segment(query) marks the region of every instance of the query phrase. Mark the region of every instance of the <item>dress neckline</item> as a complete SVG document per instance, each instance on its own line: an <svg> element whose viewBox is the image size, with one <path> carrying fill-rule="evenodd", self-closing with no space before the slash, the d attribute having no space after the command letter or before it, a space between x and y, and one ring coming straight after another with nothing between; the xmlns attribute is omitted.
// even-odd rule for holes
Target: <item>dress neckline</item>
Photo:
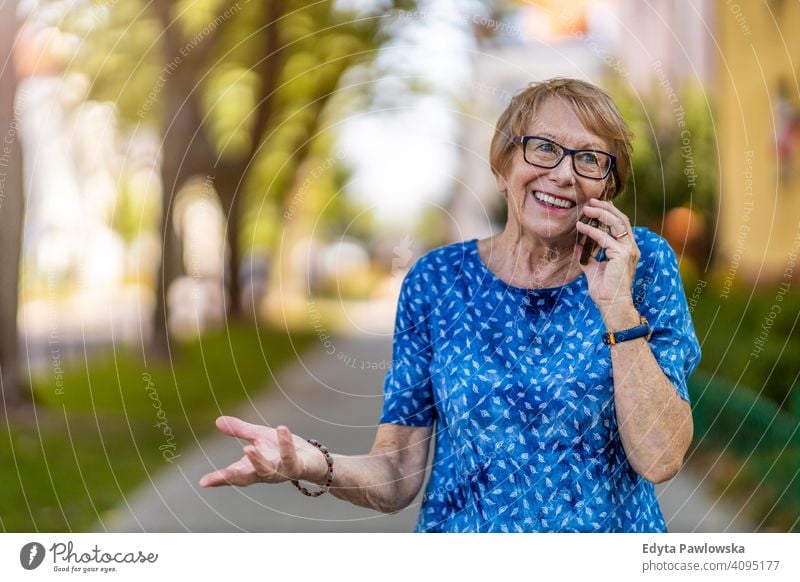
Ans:
<svg viewBox="0 0 800 582"><path fill-rule="evenodd" d="M562 285L553 287L537 288L528 288L515 286L508 283L499 278L484 262L480 255L478 244L478 239L475 238L468 241L468 248L480 270L484 272L488 278L490 280L506 289L518 292L531 294L536 293L560 292L568 288L579 287L585 280L585 275L583 272L575 279Z"/></svg>

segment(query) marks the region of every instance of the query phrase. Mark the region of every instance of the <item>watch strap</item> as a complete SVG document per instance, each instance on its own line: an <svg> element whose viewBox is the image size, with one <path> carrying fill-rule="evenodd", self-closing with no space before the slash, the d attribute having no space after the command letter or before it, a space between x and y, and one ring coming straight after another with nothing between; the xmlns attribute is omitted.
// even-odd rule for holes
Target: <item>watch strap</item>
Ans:
<svg viewBox="0 0 800 582"><path fill-rule="evenodd" d="M649 338L652 332L652 331L646 318L640 315L640 324L636 326L623 330L614 332L607 332L603 334L602 339L603 342L608 345L615 345L615 344L643 337Z"/></svg>

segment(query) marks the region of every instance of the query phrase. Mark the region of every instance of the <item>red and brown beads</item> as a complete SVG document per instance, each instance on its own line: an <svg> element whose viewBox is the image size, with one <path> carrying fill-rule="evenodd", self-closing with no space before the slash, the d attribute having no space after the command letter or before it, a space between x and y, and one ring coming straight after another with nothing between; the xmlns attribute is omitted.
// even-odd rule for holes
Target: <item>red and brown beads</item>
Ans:
<svg viewBox="0 0 800 582"><path fill-rule="evenodd" d="M331 484L334 476L333 467L333 459L327 448L318 441L314 439L307 439L308 442L316 447L324 454L328 469L325 485L318 490L312 491L299 484L298 480L291 480L291 483L301 491L306 496L316 497L328 492L330 484Z"/></svg>

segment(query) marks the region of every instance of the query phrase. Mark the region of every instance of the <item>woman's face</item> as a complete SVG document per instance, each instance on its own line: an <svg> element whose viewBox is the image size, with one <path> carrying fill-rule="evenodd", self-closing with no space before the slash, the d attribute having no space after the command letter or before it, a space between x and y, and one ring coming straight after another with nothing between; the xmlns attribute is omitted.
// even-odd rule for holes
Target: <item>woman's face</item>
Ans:
<svg viewBox="0 0 800 582"><path fill-rule="evenodd" d="M574 242L577 232L575 226L584 205L592 198L600 198L611 175L601 180L582 177L574 172L571 156L565 156L556 168L546 169L529 164L523 159L522 145L513 150L511 164L506 176L497 177L498 188L507 194L508 204L508 226L520 228L524 234L529 234L548 242L570 239ZM531 119L525 134L546 137L565 147L575 149L595 149L610 151L607 143L584 127L570 105L558 99L549 98L539 107L536 117ZM568 208L551 205L541 199L543 193L567 201Z"/></svg>

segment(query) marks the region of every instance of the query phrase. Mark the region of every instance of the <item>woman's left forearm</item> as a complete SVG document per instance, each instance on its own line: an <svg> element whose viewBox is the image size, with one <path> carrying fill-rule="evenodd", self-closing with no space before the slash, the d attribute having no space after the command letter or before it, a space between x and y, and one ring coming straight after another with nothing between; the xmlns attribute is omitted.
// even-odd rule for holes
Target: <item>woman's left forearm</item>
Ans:
<svg viewBox="0 0 800 582"><path fill-rule="evenodd" d="M620 438L628 460L634 470L649 481L657 483L671 479L682 465L684 456L691 442L693 431L690 406L678 393L657 362L645 338L638 338L610 346L613 374L615 408ZM639 324L639 315L633 305L625 303L601 310L607 331L619 331Z"/></svg>

